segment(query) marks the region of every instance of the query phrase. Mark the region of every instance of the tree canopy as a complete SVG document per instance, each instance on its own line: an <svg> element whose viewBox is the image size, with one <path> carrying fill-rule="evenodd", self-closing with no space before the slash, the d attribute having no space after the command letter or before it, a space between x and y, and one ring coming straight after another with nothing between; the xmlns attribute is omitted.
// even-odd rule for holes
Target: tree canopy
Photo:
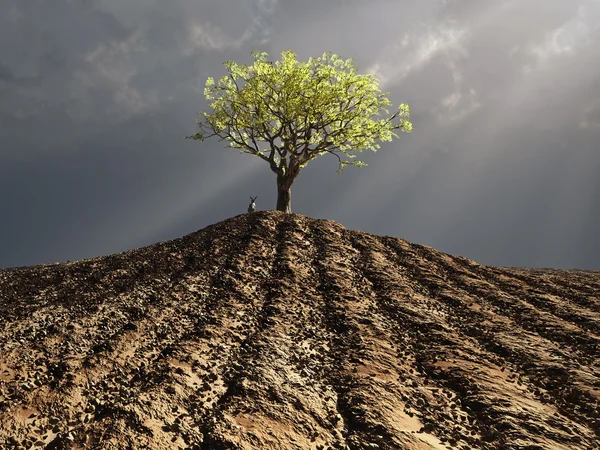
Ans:
<svg viewBox="0 0 600 450"><path fill-rule="evenodd" d="M263 159L277 175L278 191L289 190L300 170L316 157L329 153L337 157L339 164L338 173L342 173L345 165L366 166L364 162L356 160L356 153L368 149L375 151L381 147L375 141L389 141L398 136L394 130L411 133L412 127L409 105L402 103L391 117L378 119L382 111L389 114L385 107L392 104L378 86L379 80L372 74L357 74L352 58L344 61L330 51L317 58L309 58L308 62L297 62L295 53L289 50L282 52L282 60L274 63L267 60L267 53L255 51L251 53L255 60L254 64L249 66L229 61L223 63L230 73L220 78L217 84L211 76L207 79L204 94L214 113L200 112L206 120L204 124L196 120L201 131L185 138L203 141L207 137L216 136L229 141L227 148L235 148Z"/></svg>

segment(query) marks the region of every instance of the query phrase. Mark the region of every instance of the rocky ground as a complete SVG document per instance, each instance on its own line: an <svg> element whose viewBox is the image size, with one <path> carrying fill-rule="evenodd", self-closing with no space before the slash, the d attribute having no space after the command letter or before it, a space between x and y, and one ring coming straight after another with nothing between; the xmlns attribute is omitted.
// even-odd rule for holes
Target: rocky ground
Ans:
<svg viewBox="0 0 600 450"><path fill-rule="evenodd" d="M66 449L514 449L599 449L600 436L600 272L522 269L485 266L400 239L351 231L336 223L293 214L266 211L229 219L184 237L119 254L82 261L0 270L0 448Z"/></svg>

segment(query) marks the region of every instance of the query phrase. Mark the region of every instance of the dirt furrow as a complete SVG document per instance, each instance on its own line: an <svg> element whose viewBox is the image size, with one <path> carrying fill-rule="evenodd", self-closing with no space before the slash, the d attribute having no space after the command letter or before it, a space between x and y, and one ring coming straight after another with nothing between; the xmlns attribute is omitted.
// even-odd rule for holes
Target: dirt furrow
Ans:
<svg viewBox="0 0 600 450"><path fill-rule="evenodd" d="M417 343L427 342L427 347L417 344L419 367L430 384L439 385L452 391L450 407L441 404L432 409L433 430L445 435L453 448L499 448L512 448L515 441L544 445L544 441L519 427L519 422L533 422L548 421L556 410L550 410L536 400L533 393L520 389L512 383L510 371L506 372L502 363L478 346L471 348L467 343L471 341L464 336L450 314L445 321L437 316L433 328L422 327L427 324L422 318L401 313L403 308L398 304L403 300L403 296L392 296L395 301L387 310L391 315L399 318ZM563 442L563 449L571 448L577 437L565 436L562 431L546 425L547 434L552 435L555 442ZM395 259L389 256L380 261L369 275L377 280L381 275L395 270L388 265ZM363 250L377 248L377 240L369 239ZM447 353L437 353L432 359L432 353L428 347L446 349ZM381 289L384 297L396 291L387 287ZM508 411L518 411L518 415L507 421ZM506 384L501 391L495 387L500 380ZM405 267L410 265L409 258L403 258ZM438 398L444 399L444 389ZM376 286L383 286L380 281Z"/></svg>
<svg viewBox="0 0 600 450"><path fill-rule="evenodd" d="M448 275L448 284L458 291L455 293L431 289L439 299L450 302L452 309L460 314L456 319L455 324L463 332L479 340L484 347L495 353L504 360L503 365L512 370L516 375L516 380L534 394L537 401L547 405L552 404L559 412L586 426L580 427L570 433L576 441L580 435L592 439L598 418L597 402L586 389L581 389L580 385L590 385L583 380L577 380L572 369L567 371L564 367L569 367L568 355L560 350L560 339L563 335L555 336L554 341L551 336L543 337L517 331L518 329L531 327L530 322L536 322L540 319L532 313L522 317L517 314L507 324L507 317L499 316L502 320L497 324L482 305L474 309L463 300L456 300L465 296L460 294L462 279L452 279L452 268L445 262L430 253L417 251L417 255L421 255L426 259L428 266L434 268L438 264L444 266ZM493 290L487 291L474 286L468 290L478 295L474 299L486 297L494 301L498 298ZM428 285L428 281L419 278L418 269L414 269L415 281ZM395 243L388 241L393 248ZM504 313L504 308L498 313ZM547 361L554 361L550 365Z"/></svg>
<svg viewBox="0 0 600 450"><path fill-rule="evenodd" d="M220 431L212 434L219 436L209 441L206 448L220 448L226 445L234 445L238 448L263 448L324 446L329 438L322 431L328 428L327 405L328 392L326 386L319 382L318 366L323 357L318 346L320 339L309 331L319 328L311 327L319 318L314 309L316 301L309 268L314 256L307 244L297 237L301 228L300 222L287 216L278 226L275 233L277 248L270 279L262 285L265 299L259 323L255 331L244 343L244 353L240 363L245 369L232 378L227 394L221 403L222 415L213 428ZM269 431L258 440L257 433L260 429ZM244 408L247 403L253 404L253 408Z"/></svg>
<svg viewBox="0 0 600 450"><path fill-rule="evenodd" d="M504 267L492 268L487 267L493 271L509 277L530 286L531 288L559 296L565 296L570 300L583 309L596 313L600 313L600 286L594 276L586 272L578 271L563 271L563 278L550 275L547 271L541 272L534 269L514 268L502 268ZM564 275L568 273L568 278Z"/></svg>
<svg viewBox="0 0 600 450"><path fill-rule="evenodd" d="M98 420L90 420L90 425L79 432L79 436L85 436L88 446L103 448L118 448L118 443L124 440L131 442L145 442L150 438L159 442L182 442L201 439L193 433L186 433L182 426L179 433L170 433L174 421L188 415L175 406L180 398L177 381L187 375L182 367L174 358L182 339L199 324L204 324L208 309L215 300L208 295L199 295L188 289L181 299L179 285L185 283L180 267L186 266L176 243L169 250L169 257L178 262L168 277L168 284L157 289L152 299L161 312L155 315L148 328L138 334L146 344L129 347L128 364L124 366L115 365L112 371L105 375L97 391L124 390L140 390L144 393L128 403L110 398L93 406L95 418L114 422L109 433L104 432L105 425ZM242 234L232 233L228 230L216 230L219 234L210 242L201 242L197 246L210 252L222 247L220 240L227 240L232 247L237 247ZM203 268L206 273L218 269L232 259L231 252L227 252L221 257L210 257L210 265ZM190 277L197 280L198 275L210 292L210 279L200 273ZM123 435L122 428L133 428L134 435ZM162 426L156 426L153 435L149 436L147 431L159 422ZM156 405L150 412L146 406L151 403ZM137 429L128 425L132 422L138 424ZM123 351L128 348L124 342Z"/></svg>
<svg viewBox="0 0 600 450"><path fill-rule="evenodd" d="M559 384L543 374L556 372L555 365L549 366L546 371L532 363L528 365L525 372L528 377L536 379L534 390L546 389L550 395L556 398L557 405L563 410L572 411L572 403L582 403L586 422L594 429L600 416L600 412L594 404L598 402L595 389L590 386L600 383L600 376L589 369L583 370L598 361L600 354L598 337L578 327L574 327L563 319L551 320L545 312L541 313L533 307L528 308L527 303L519 300L528 296L525 294L519 294L518 290L512 297L506 297L497 293L501 291L501 284L488 277L489 288L481 291L481 295L486 295L498 305L502 314L514 321L519 326L535 333L544 338L542 348L550 351L553 362L559 362L562 367L568 367L568 371L562 370ZM560 342L560 348L564 350L565 344L569 347L567 351L558 351L556 342ZM475 289L480 290L480 283L476 283ZM548 357L532 359L536 361ZM479 271L480 277L484 275Z"/></svg>
<svg viewBox="0 0 600 450"><path fill-rule="evenodd" d="M65 420L47 429L59 429L63 435L71 434L85 437L87 445L93 447L101 435L104 441L109 442L112 433L94 432L103 429L102 420L108 420L112 416L130 420L133 413L129 410L133 400L126 394L139 384L146 392L164 383L170 369L162 364L162 359L174 341L181 337L181 309L189 307L191 300L189 293L185 303L173 302L174 284L178 282L177 272L173 271L167 279L155 277L151 286L152 294L147 296L145 301L137 301L134 317L123 316L130 308L129 293L124 293L117 299L102 305L93 316L85 318L81 324L74 324L80 330L97 330L96 335L103 333L108 336L103 338L85 333L87 340L96 343L83 360L75 360L75 365L63 371L77 374L67 387L71 387L54 398L51 403L40 406L36 412L41 416L36 419L34 426L44 426L43 422L54 415L58 405L69 403L77 409L73 403L76 399L82 410L75 418L63 415ZM216 267L222 265L218 258L211 258L211 264ZM34 436L25 437L17 435L13 438L26 442ZM52 438L52 433L47 433L46 442ZM144 341L150 344L145 350L142 345ZM234 258L229 252L222 258ZM230 232L226 239L233 239ZM128 285L130 291L137 288ZM118 322L126 323L119 328Z"/></svg>
<svg viewBox="0 0 600 450"><path fill-rule="evenodd" d="M490 267L399 239L349 231L334 222L274 211L262 211L235 217L178 239L91 260L0 270L0 449L101 449L301 449L320 450L377 448L382 449L600 449L600 360L598 350L600 272Z"/></svg>
<svg viewBox="0 0 600 450"><path fill-rule="evenodd" d="M479 280L484 278L497 287L499 292L505 292L541 311L547 312L579 329L578 334L587 332L595 333L597 342L600 329L600 317L597 311L590 311L589 302L585 307L571 304L576 298L569 295L566 291L546 282L536 281L532 278L517 277L502 271L488 268L469 267ZM466 268L459 260L454 259L459 267Z"/></svg>
<svg viewBox="0 0 600 450"><path fill-rule="evenodd" d="M163 397L162 403L172 407L146 418L150 425L160 422L165 439L169 438L172 445L201 447L207 438L210 426L219 414L219 402L226 390L231 371L236 364L236 351L247 334L252 332L260 306L260 294L249 289L249 280L260 280L268 276L271 261L270 252L261 250L268 239L268 226L257 217L240 217L244 233L235 241L227 234L230 247L223 254L228 256L223 262L205 271L208 280L194 276L183 279L173 291L179 305L184 305L185 310L176 316L180 329L173 340L165 341L166 345L160 353L158 359L168 376L168 390L163 379L157 387L157 394ZM201 310L197 311L193 302L186 293L192 291L203 292L205 297ZM249 272L240 269L240 263L253 260L253 270ZM190 256L186 263L191 266L202 266ZM196 318L185 323L187 316L196 313ZM161 366L155 362L148 367ZM216 250L219 254L223 251L222 247Z"/></svg>
<svg viewBox="0 0 600 450"><path fill-rule="evenodd" d="M476 273L469 276L469 286L465 290L466 279L450 264L427 248L418 248L418 254L426 260L429 270L442 271L446 274L448 282L458 290L467 292L473 295L476 299L485 300L483 311L493 314L491 321L505 322L512 329L521 328L525 331L534 334L522 333L520 338L530 340L537 334L549 344L559 340L570 347L569 359L582 357L588 359L590 355L587 351L596 351L597 345L597 339L592 335L562 319L540 310L523 299L521 295L513 295L503 292L490 277L484 280Z"/></svg>
<svg viewBox="0 0 600 450"><path fill-rule="evenodd" d="M409 431L416 434L415 439L426 443L433 448L444 448L447 444L454 448L485 448L481 440L479 429L481 425L473 411L463 409L452 385L439 375L438 363L443 364L456 359L455 349L460 347L456 331L445 318L446 314L412 289L406 267L401 263L391 264L390 251L385 245L374 237L364 234L353 234L350 238L361 255L357 265L369 281L377 301L377 309L393 323L396 331L390 338L398 345L398 373L403 392L412 421L417 426ZM410 361L410 371L402 366Z"/></svg>
<svg viewBox="0 0 600 450"><path fill-rule="evenodd" d="M422 424L416 419L408 406L404 378L413 369L409 360L399 360L393 337L398 332L378 309L378 300L368 285L368 281L357 267L359 253L353 246L347 231L320 226L321 231L314 230L312 234L319 243L320 291L331 292L325 300L325 314L327 318L327 327L333 331L332 348L335 364L330 377L338 395L338 407L345 431L347 445L351 448L360 448L371 445L381 448L399 448L417 443L443 449L441 442L431 435L427 443L413 435L422 428Z"/></svg>
<svg viewBox="0 0 600 450"><path fill-rule="evenodd" d="M231 443L230 435L235 428L227 416L233 398L239 391L249 395L250 389L246 389L244 380L250 378L259 357L260 346L255 345L256 336L268 323L272 310L269 300L269 289L273 279L278 251L278 230L282 226L269 221L263 221L260 239L255 240L257 245L254 252L249 252L246 258L245 264L237 266L234 273L235 284L241 288L251 289L252 293L247 312L239 309L237 318L230 319L238 332L234 344L230 349L230 358L227 365L221 372L222 386L218 390L211 408L200 419L202 432L204 436L201 448L227 448ZM213 338L217 332L221 333L224 321L220 320L209 337ZM229 284L234 283L234 278L228 278L223 287L225 296ZM238 301L248 300L248 294L236 296ZM252 221L260 220L257 214L248 220ZM235 301L229 297L229 302ZM237 405L242 409L244 405Z"/></svg>

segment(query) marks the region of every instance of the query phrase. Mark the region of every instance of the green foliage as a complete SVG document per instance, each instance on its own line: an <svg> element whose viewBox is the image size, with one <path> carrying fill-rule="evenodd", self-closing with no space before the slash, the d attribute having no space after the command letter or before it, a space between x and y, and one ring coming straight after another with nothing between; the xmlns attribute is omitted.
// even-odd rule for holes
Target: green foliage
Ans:
<svg viewBox="0 0 600 450"><path fill-rule="evenodd" d="M229 141L228 146L259 157L268 162L274 172L291 180L314 158L329 152L339 159L339 174L346 165L365 166L364 162L355 160L355 153L368 149L375 151L381 147L375 141L389 141L398 136L394 130L410 133L412 129L409 106L402 103L391 117L378 119L382 111L389 114L385 107L392 104L378 86L379 80L372 74L359 75L351 58L345 61L328 51L316 59L311 58L305 63L296 60L296 54L291 51L282 51L282 60L275 63L266 60L268 54L253 51L254 65L246 66L228 60L224 64L230 75L221 77L217 84L211 76L207 79L204 94L214 113L199 112L206 118L205 124L197 121L201 131L185 138L203 141L205 137L216 136ZM274 142L279 137L281 144ZM398 123L392 123L398 117Z"/></svg>

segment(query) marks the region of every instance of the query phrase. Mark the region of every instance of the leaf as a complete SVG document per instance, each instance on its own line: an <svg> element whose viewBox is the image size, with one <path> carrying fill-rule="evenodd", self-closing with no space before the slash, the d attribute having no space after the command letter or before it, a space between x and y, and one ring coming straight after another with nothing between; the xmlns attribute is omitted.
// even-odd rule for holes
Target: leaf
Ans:
<svg viewBox="0 0 600 450"><path fill-rule="evenodd" d="M229 60L223 63L230 74L217 79L208 76L203 93L213 113L202 112L205 122L196 121L203 132L188 138L203 141L205 137L215 136L231 141L228 147L235 147L268 161L272 147L285 156L287 151L300 152L300 168L304 168L312 159L328 153L347 156L350 161L340 161L340 171L349 164L359 168L367 165L355 160L356 154L366 149L375 151L380 148L377 141L388 142L398 136L394 130L411 133L414 125L410 122L410 106L403 102L391 117L386 107L392 105L387 93L380 92L378 78L372 74L360 74L352 58L344 60L329 50L316 58L310 57L307 62L298 61L294 52L290 50L282 51L280 61L268 61L268 53L255 50L251 52L255 62L249 66ZM260 143L267 143L267 149L260 149Z"/></svg>

